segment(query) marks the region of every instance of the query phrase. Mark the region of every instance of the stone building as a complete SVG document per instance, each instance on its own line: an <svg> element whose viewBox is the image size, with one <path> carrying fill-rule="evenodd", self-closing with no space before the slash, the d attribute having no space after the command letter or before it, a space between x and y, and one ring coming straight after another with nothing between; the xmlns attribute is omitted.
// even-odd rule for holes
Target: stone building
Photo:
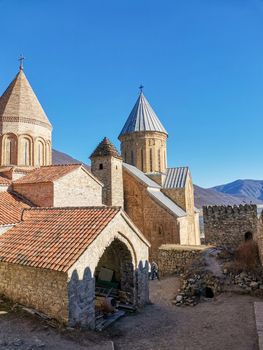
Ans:
<svg viewBox="0 0 263 350"><path fill-rule="evenodd" d="M51 125L28 82L22 69L0 98L0 291L12 300L37 309L65 323L95 328L95 290L105 282L102 272L106 270L112 274L107 277L107 283L113 284L115 293L125 293L128 303L135 305L142 305L148 302L148 261L149 244L147 240L122 209L123 203L122 159L106 139L93 154L93 174L82 164L51 165ZM105 188L100 180L106 183Z"/></svg>
<svg viewBox="0 0 263 350"><path fill-rule="evenodd" d="M204 229L206 244L235 248L246 240L251 239L257 239L258 222L257 205L247 205L231 206L213 206L203 207Z"/></svg>
<svg viewBox="0 0 263 350"><path fill-rule="evenodd" d="M95 150L90 156L91 162L91 171L104 185L102 192L103 204L110 206L118 206L123 207L123 186L122 163L122 159L118 152L115 148L113 144L106 138L105 137Z"/></svg>
<svg viewBox="0 0 263 350"><path fill-rule="evenodd" d="M135 166L142 171L146 173L165 173L167 166L167 156L166 143L168 135L166 131L152 108L142 92L141 92L119 136L119 140L121 141L121 152L124 162Z"/></svg>
<svg viewBox="0 0 263 350"><path fill-rule="evenodd" d="M166 142L168 135L165 129L142 92L141 92L119 136L121 143L121 153L123 161L122 175L118 172L118 178L115 178L114 189L109 182L111 177L108 165L104 166L102 159L112 164L112 159L118 160L118 171L121 163L121 159L113 145L109 146L109 142L105 138L91 157L91 169L104 185L103 191L117 197L120 193L122 181L124 194L124 209L151 244L150 254L152 259L157 257L159 247L164 244L200 245L199 212L194 206L194 190L190 171L188 167L167 168L167 151ZM108 147L107 155L102 158L100 152L103 147Z"/></svg>
<svg viewBox="0 0 263 350"><path fill-rule="evenodd" d="M70 164L68 165L62 165L42 166L31 171L13 182L12 187L13 192L18 193L28 199L37 206L43 207L90 206L97 206L102 205L102 183L94 176L81 164Z"/></svg>
<svg viewBox="0 0 263 350"><path fill-rule="evenodd" d="M120 208L112 207L86 207L82 208L39 208L25 209L18 224L0 236L0 294L4 294L9 298L25 305L35 308L64 323L74 326L78 325L95 329L95 288L98 282L98 276L102 267L114 271L113 281L119 290L128 294L132 304L143 305L148 301L148 269L144 262L148 259L148 242L128 217Z"/></svg>

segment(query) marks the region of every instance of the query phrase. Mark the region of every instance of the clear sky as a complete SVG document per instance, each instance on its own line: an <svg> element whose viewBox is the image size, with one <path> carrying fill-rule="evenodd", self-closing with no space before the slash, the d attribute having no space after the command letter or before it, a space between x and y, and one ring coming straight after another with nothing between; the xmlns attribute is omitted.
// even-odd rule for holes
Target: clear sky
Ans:
<svg viewBox="0 0 263 350"><path fill-rule="evenodd" d="M0 95L18 72L18 57L21 52L25 55L25 72L53 126L53 147L85 162L99 141L106 135L119 147L118 135L138 96L138 87L141 83L145 86L144 93L169 133L168 146L168 156L169 166L190 165L194 182L199 185L209 187L242 178L263 179L263 0L104 0L0 0Z"/></svg>

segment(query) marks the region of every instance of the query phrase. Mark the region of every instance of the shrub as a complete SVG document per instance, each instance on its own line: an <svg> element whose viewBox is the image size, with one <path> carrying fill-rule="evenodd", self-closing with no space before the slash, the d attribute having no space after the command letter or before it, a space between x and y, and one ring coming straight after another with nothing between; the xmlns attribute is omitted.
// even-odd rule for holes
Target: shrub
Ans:
<svg viewBox="0 0 263 350"><path fill-rule="evenodd" d="M252 240L249 240L245 242L241 244L240 244L236 251L235 257L236 263L239 268L243 270L248 270L255 269L259 264L259 259L258 246L256 242Z"/></svg>

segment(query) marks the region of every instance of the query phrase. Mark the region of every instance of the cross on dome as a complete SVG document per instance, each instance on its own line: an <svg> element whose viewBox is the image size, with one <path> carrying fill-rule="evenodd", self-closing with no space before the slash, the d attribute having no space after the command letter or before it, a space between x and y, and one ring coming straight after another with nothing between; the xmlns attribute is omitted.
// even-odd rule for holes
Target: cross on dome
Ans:
<svg viewBox="0 0 263 350"><path fill-rule="evenodd" d="M20 56L18 59L18 60L20 63L19 69L22 70L23 70L23 65L25 58L21 53Z"/></svg>

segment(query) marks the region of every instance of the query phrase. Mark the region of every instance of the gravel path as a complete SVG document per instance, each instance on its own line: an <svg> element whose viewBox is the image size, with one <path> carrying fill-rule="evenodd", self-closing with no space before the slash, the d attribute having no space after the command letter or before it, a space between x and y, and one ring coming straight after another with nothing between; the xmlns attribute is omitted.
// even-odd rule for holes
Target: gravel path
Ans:
<svg viewBox="0 0 263 350"><path fill-rule="evenodd" d="M152 305L145 307L142 311L123 318L118 321L102 333L58 330L48 327L38 319L21 313L9 312L5 314L0 314L0 350L27 350L46 349L55 350L59 349L68 350L107 350L112 349L111 340L115 345L115 350L229 350L258 350L256 329L253 306L253 301L262 301L262 299L239 295L223 294L211 301L202 303L194 307L178 307L171 305L171 301L174 297L179 287L179 280L173 276L159 281L151 281L150 285Z"/></svg>
<svg viewBox="0 0 263 350"><path fill-rule="evenodd" d="M193 307L181 307L172 306L170 302L179 286L178 279L172 277L159 281L155 281L151 282L151 298L156 304L147 307L138 316L128 317L117 323L110 330L114 339L117 350L169 350L175 349L180 350L258 350L253 304L254 301L258 299L247 296L223 294L211 301L205 302Z"/></svg>

